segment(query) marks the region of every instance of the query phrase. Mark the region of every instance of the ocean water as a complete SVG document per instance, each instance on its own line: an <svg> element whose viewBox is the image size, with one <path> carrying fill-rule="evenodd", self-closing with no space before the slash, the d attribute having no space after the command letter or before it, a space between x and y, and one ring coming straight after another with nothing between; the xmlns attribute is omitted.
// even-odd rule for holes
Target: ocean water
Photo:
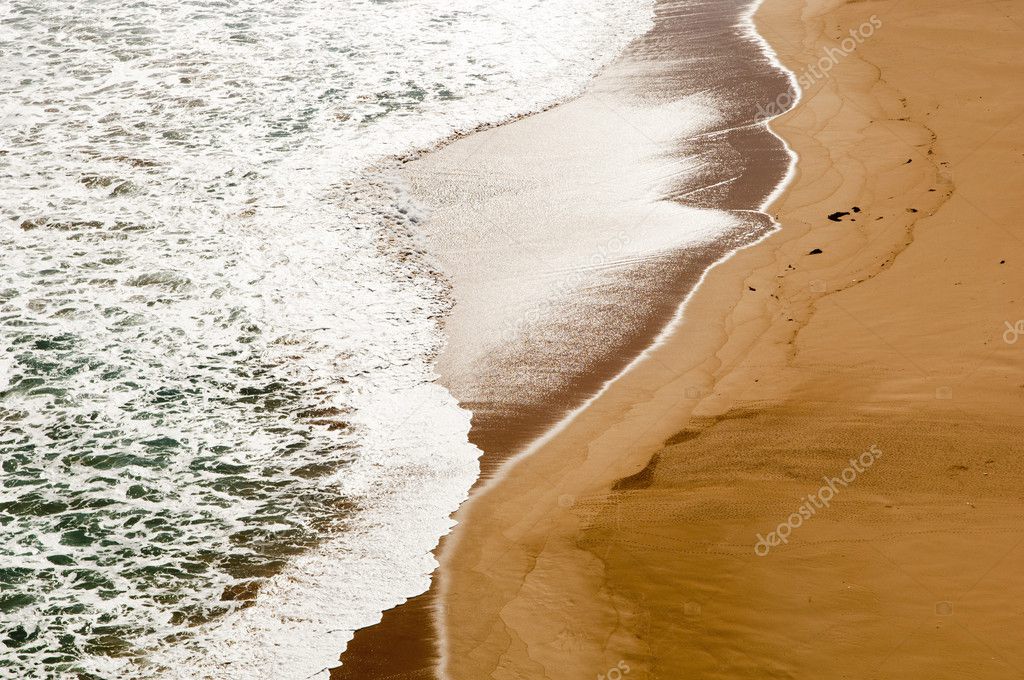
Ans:
<svg viewBox="0 0 1024 680"><path fill-rule="evenodd" d="M308 678L333 665L353 629L376 621L380 611L424 590L434 564L430 552L476 475L478 451L466 441L470 416L435 382L433 359L444 341L438 325L450 306L448 285L417 243L416 228L423 215L389 179L394 156L430 147L454 133L543 107L572 94L650 23L650 3L607 0L289 0L31 2L0 4L0 236L0 678Z"/></svg>

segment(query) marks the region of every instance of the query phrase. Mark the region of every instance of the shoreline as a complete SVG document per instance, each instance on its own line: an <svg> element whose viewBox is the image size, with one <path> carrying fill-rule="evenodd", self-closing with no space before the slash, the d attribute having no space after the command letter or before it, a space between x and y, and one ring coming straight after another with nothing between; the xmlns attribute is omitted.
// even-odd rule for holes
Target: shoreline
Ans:
<svg viewBox="0 0 1024 680"><path fill-rule="evenodd" d="M1016 574L1024 564L1021 487L1024 477L1014 445L1022 432L1024 396L1018 383L1022 359L1000 335L1021 314L1024 246L1011 225L1024 204L1011 190L1021 175L1023 96L1008 94L1024 73L1010 15L984 5L783 0L769 0L756 7L755 25L792 73L799 73L876 12L884 24L878 34L838 62L771 126L802 159L771 209L783 227L708 269L675 329L578 410L471 496L456 515L459 525L440 546L441 603L418 600L428 626L431 611L442 621L444 656L438 669L421 667L398 677L580 677L618 670L632 678L698 677L872 677L883 672L903 677L1004 677L1024 661L1012 634L1016 615L1001 604L1024 594ZM837 502L805 522L793 511L865 449L885 453L843 486ZM757 539L790 521L790 535L762 557ZM925 65L909 55L931 43L948 48ZM963 51L982 39L985 52Z"/></svg>
<svg viewBox="0 0 1024 680"><path fill-rule="evenodd" d="M739 1L725 9L711 3L686 3L664 0L656 5L655 26L589 84L583 93L543 112L529 114L504 125L486 127L469 136L454 139L407 164L400 175L414 186L412 194L420 203L442 205L460 202L453 191L472 197L475 181L487 188L487 160L465 169L481 147L534 148L549 154L550 136L608 119L618 124L617 136L634 127L618 109L635 106L626 117L643 115L644 107L684 99L706 73L730 64L720 77L718 97L735 90L743 105L727 107L728 118L679 137L656 138L684 169L689 158L701 158L707 166L699 176L679 177L685 184L664 188L655 202L729 213L735 221L732 234L722 234L717 241L696 247L677 248L674 254L648 256L645 265L653 268L654 279L640 270L640 281L622 295L625 302L642 290L657 300L658 310L646 317L626 341L604 348L609 359L584 364L567 379L568 390L556 390L515 413L516 401L499 394L484 401L473 400L476 386L442 362L442 381L474 415L471 441L483 450L481 473L471 493L471 499L511 457L556 428L560 420L598 396L666 334L709 270L732 255L737 250L764 237L775 228L762 210L793 172L792 154L785 142L754 117L756 101L748 93L750 74L764 68L757 60L764 59L770 70L762 75L762 92L776 92L779 78L792 86L794 80L757 39L752 20L753 3ZM357 631L331 678L421 677L432 655L433 613L437 605L438 579L429 591L383 614L383 623ZM558 154L575 155L590 163L601 160L585 143L574 141L547 161L554 174L545 183L565 172ZM434 214L428 222L440 223L457 237L466 234L459 220L475 220L477 209L440 220ZM525 363L521 357L488 370L485 382L515 381L509 364ZM508 155L491 148L479 156L502 158L504 176L520 176L508 167ZM391 648L399 641L409 648L398 658L382 659L378 650ZM464 173L468 189L445 180L454 167ZM693 41L678 33L690 18L699 28ZM634 136L635 145L650 143L654 128L647 127ZM444 252L444 239L451 237L442 231L427 252ZM718 52L730 51L728 61L704 49L711 35ZM449 356L459 356L466 349L449 335ZM454 261L443 262L440 268L448 273L461 268L458 252ZM739 38L731 34L734 20L743 23L746 30ZM751 144L749 158L736 157L736 148ZM435 554L442 554L457 528L440 542ZM707 64L699 68L691 64L697 53ZM738 163L750 171L733 177ZM548 370L543 364L526 367L535 372ZM618 211L604 208L605 214L618 220ZM578 184L594 180L572 174ZM527 153L527 165L534 166L537 159ZM680 217L672 212L667 219L678 221Z"/></svg>
<svg viewBox="0 0 1024 680"><path fill-rule="evenodd" d="M444 324L449 343L439 362L441 381L474 416L471 440L483 451L481 480L488 478L502 462L534 441L618 376L674 322L682 302L714 264L770 233L775 227L762 209L792 173L790 148L755 115L754 91L765 93L796 82L763 47L750 23L751 3L740 0L727 5L662 0L655 6L655 25L600 74L580 96L543 113L487 130L411 163L400 173L415 198L433 210L425 226L427 249L454 283L456 308ZM610 150L595 151L607 137L628 137ZM739 38L731 31L735 21L746 22L748 31ZM515 294L494 293L495 286L510 284ZM692 117L681 129L671 118ZM611 274L591 276L591 269L607 269ZM519 194L507 200L496 193Z"/></svg>
<svg viewBox="0 0 1024 680"><path fill-rule="evenodd" d="M772 221L773 229L748 244L738 247L708 265L692 288L685 295L672 315L653 339L618 372L603 382L597 391L569 412L539 436L525 444L520 450L503 461L491 476L486 478L482 475L474 489L483 494L489 487L500 483L520 459L526 458L556 436L603 394L618 380L636 366L647 359L650 354L677 334L689 302L699 291L703 282L715 269L735 256L742 250L755 247L775 234L782 227L778 222ZM755 211L770 217L769 209L784 194L796 175L798 156L785 139L772 129L770 121L787 112L783 111L766 120L768 129L783 145L791 158L785 176L775 187ZM789 76L797 95L792 101L791 108L798 105L802 96L795 74L783 65L769 44L757 31L754 19L759 9L767 0L753 0L744 16L752 36L764 45L766 55L781 70ZM464 505L470 503L476 496L471 496Z"/></svg>
<svg viewBox="0 0 1024 680"><path fill-rule="evenodd" d="M841 61L777 127L803 158L793 182L774 206L784 227L716 267L706 276L677 332L549 436L459 511L460 529L442 552L447 677L580 677L626 666L633 677L761 677L769 671L790 676L839 677L876 671L878 658L917 678L968 666L994 678L1017 658L999 593L1020 593L1015 573L1021 473L1013 449L1024 413L1021 394L1005 371L1016 364L1007 347L989 346L1016 305L1012 291L1020 289L1022 248L1008 227L965 249L956 226L974 202L956 202L946 145L966 128L940 108L970 86L983 95L1024 70L1010 31L998 32L984 8L945 8L950 17L914 23L924 3L909 3L885 17L884 4L769 0L758 14L758 25L794 73L873 11L904 30L881 34ZM800 530L800 540L761 560L754 539L795 508L800 498L877 439L887 454L826 515ZM940 88L913 63L892 60L906 44L929 44L966 21L1009 57L994 66L980 57L965 66L951 53L940 64L950 75ZM1013 127L1019 98L986 108L988 128L974 151L1004 169L995 188L982 168L962 168L955 188L1006 201L1015 162L989 143L1002 134L1019 153L1022 133ZM933 286L943 286L949 299L935 299Z"/></svg>

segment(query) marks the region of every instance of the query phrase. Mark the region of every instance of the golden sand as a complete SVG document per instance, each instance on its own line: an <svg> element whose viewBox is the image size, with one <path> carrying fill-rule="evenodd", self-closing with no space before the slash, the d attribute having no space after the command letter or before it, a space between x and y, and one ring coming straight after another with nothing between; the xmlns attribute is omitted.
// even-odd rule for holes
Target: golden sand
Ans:
<svg viewBox="0 0 1024 680"><path fill-rule="evenodd" d="M1024 643L1020 639L1024 603L1024 469L1018 446L1024 418L1024 336L1013 344L1017 320L1024 318L1024 234L1019 226L1024 175L1024 6L1014 2L766 0L757 25L787 66L799 75L874 15L881 21L876 31L807 88L798 107L772 124L801 157L793 183L772 208L783 229L712 270L670 335L563 427L462 507L459 527L441 553L445 676L460 680L528 678L1011 678L1024 674ZM754 546L790 516L872 445L881 452L821 508L760 557Z"/></svg>

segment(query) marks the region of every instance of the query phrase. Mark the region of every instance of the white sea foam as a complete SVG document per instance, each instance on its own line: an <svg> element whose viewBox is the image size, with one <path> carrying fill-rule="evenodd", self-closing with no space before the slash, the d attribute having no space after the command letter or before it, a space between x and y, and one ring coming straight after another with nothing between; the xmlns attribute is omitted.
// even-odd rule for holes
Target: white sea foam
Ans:
<svg viewBox="0 0 1024 680"><path fill-rule="evenodd" d="M421 260L406 233L416 214L369 165L464 130L546 105L571 94L649 23L650 3L573 0L486 2L480 0L143 2L35 0L3 4L1 67L4 71L0 206L0 455L0 586L0 677L50 677L82 672L103 677L308 677L333 664L353 629L376 621L382 610L424 590L433 562L430 551L475 476L477 451L465 441L470 418L433 379L432 357L443 342L436 324L447 308L444 285ZM246 608L221 594L244 592L250 583L260 583L259 596Z"/></svg>

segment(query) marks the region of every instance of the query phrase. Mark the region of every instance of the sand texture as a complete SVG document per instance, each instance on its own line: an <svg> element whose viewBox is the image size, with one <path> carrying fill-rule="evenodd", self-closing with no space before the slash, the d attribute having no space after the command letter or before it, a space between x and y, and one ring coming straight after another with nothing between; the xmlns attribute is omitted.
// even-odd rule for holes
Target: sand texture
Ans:
<svg viewBox="0 0 1024 680"><path fill-rule="evenodd" d="M457 515L460 525L441 552L443 675L457 680L607 677L650 678L1011 678L1023 673L1024 466L1018 453L1024 413L1024 339L1009 331L1024 314L1024 245L1017 216L1024 210L1024 62L1022 5L1008 2L767 0L757 16L758 27L789 68L799 75L874 15L881 25L820 77L811 77L798 106L772 124L801 157L793 183L771 209L783 228L710 271L668 339L653 349L575 417L474 496ZM820 509L761 557L754 544L797 512L806 499L873 445L878 453Z"/></svg>

